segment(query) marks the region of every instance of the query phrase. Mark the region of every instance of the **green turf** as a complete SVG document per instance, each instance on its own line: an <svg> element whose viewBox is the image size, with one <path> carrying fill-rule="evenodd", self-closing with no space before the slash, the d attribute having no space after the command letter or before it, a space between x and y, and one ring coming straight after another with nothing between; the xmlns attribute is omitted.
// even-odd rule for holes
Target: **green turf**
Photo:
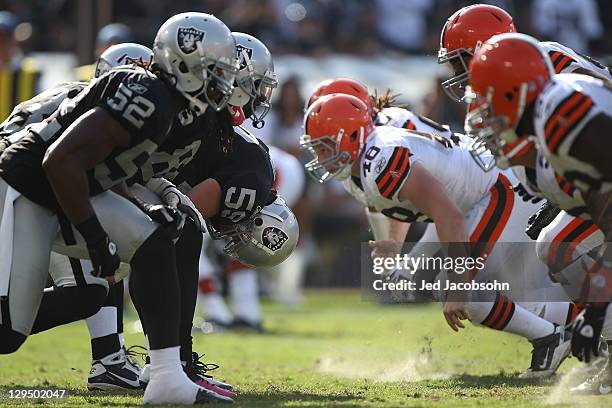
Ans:
<svg viewBox="0 0 612 408"><path fill-rule="evenodd" d="M216 376L234 383L239 393L237 404L244 407L298 406L321 407L335 406L406 407L472 406L491 407L532 407L549 406L612 407L612 397L570 397L565 390L578 379L563 374L579 370L576 360L567 361L556 378L542 382L519 380L516 375L528 366L530 347L527 342L517 337L470 326L463 333L455 334L446 326L438 305L414 306L383 306L361 301L359 293L350 291L308 292L305 306L298 310L289 310L277 305L265 305L265 334L219 334L195 336L195 349L221 364ZM70 399L54 404L76 406L107 406L136 405L142 402L142 394L112 396L86 392L86 378L90 365L89 343L85 324L80 322L43 334L32 336L16 355L0 356L0 403L8 403L7 390L13 387L59 387L68 389ZM142 336L137 333L126 333L128 345L142 343ZM127 318L126 330L135 327Z"/></svg>

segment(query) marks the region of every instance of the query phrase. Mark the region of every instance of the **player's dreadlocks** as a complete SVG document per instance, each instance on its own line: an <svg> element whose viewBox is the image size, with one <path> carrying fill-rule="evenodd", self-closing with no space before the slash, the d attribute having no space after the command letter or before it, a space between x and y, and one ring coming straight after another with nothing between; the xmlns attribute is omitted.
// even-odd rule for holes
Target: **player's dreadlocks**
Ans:
<svg viewBox="0 0 612 408"><path fill-rule="evenodd" d="M397 98L401 94L393 94L391 90L387 89L382 95L379 95L377 89L375 88L374 95L370 95L375 113L378 113L385 108L394 107L401 107L405 109L406 105L400 104L396 104L395 102Z"/></svg>
<svg viewBox="0 0 612 408"><path fill-rule="evenodd" d="M228 109L223 109L218 112L212 109L207 109L205 120L205 129L208 129L206 137L215 137L218 141L218 149L225 154L229 154L232 150L232 146L234 134L232 116ZM143 68L161 78L165 80L172 80L168 74L159 68L159 65L155 64L152 58L146 62L142 58L136 59L132 59L128 57L126 59L128 63Z"/></svg>

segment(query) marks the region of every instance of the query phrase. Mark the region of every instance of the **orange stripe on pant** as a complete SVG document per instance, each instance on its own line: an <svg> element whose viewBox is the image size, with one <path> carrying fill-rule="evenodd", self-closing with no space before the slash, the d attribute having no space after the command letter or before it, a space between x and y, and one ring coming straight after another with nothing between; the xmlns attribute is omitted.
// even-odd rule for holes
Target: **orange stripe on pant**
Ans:
<svg viewBox="0 0 612 408"><path fill-rule="evenodd" d="M553 239L550 244L547 258L548 264L551 266L556 264L557 254L562 241L563 242L571 232L575 230L578 226L582 224L583 220L579 218L574 218L571 222L566 225Z"/></svg>
<svg viewBox="0 0 612 408"><path fill-rule="evenodd" d="M491 189L491 199L480 220L474 231L470 237L470 242L473 248L472 255L475 258L481 256L488 255L501 235L508 222L514 206L514 192L509 181L504 175L500 173L497 181ZM469 272L472 280L476 274L476 269ZM482 243L486 243L482 249Z"/></svg>

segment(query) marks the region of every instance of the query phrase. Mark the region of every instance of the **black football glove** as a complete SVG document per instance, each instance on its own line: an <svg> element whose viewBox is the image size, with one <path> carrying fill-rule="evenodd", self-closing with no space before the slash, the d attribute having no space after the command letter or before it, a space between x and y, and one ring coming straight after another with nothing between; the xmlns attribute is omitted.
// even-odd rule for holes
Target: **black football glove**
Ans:
<svg viewBox="0 0 612 408"><path fill-rule="evenodd" d="M556 217L561 211L561 210L554 206L549 201L545 201L538 211L530 216L528 220L528 224L525 233L533 240L537 240L538 237L542 229L549 225Z"/></svg>
<svg viewBox="0 0 612 408"><path fill-rule="evenodd" d="M573 325L571 344L572 354L580 360L588 363L593 356L599 356L599 341L603 325L607 304L604 305L599 304L595 305L589 305L576 319Z"/></svg>
<svg viewBox="0 0 612 408"><path fill-rule="evenodd" d="M529 193L521 183L520 183L513 187L513 188L516 193L521 197L523 201L528 202L526 201L530 201L533 203L537 203L543 199L544 198L538 197L536 197Z"/></svg>
<svg viewBox="0 0 612 408"><path fill-rule="evenodd" d="M135 204L154 221L161 225L168 237L172 240L179 238L183 229L186 215L176 209L166 205L158 204L151 204L134 197L130 200Z"/></svg>
<svg viewBox="0 0 612 408"><path fill-rule="evenodd" d="M102 237L104 238L91 245L89 243L87 247L94 270L92 272L93 275L99 277L106 277L113 276L119 267L121 261L117 252L117 245L107 236Z"/></svg>

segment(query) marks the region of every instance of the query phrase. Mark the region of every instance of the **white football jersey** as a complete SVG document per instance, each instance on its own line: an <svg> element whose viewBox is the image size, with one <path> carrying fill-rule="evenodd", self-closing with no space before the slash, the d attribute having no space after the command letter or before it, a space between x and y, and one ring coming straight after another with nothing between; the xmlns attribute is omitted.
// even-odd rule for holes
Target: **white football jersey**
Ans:
<svg viewBox="0 0 612 408"><path fill-rule="evenodd" d="M389 107L381 110L377 115L375 122L375 126L388 126L407 129L427 133L433 133L446 138L454 138L455 142L471 143L471 139L465 135L453 133L448 126L442 125L428 118L416 114L408 109L397 107ZM374 205L368 202L364 192L359 178L351 177L341 183L347 192L363 204L369 207L374 207Z"/></svg>
<svg viewBox="0 0 612 408"><path fill-rule="evenodd" d="M600 114L612 116L612 89L601 80L589 76L577 74L557 74L537 98L535 103L534 126L538 142L556 173L564 177L576 187L582 190L596 189L605 192L612 189L612 182L602 179L602 174L591 164L578 160L570 155L571 147L579 137L582 130L594 117Z"/></svg>
<svg viewBox="0 0 612 408"><path fill-rule="evenodd" d="M421 132L432 132L444 137L450 137L452 133L449 127L440 124L428 118L418 115L407 109L399 107L389 107L383 109L376 115L375 126L389 126L414 130Z"/></svg>
<svg viewBox="0 0 612 408"><path fill-rule="evenodd" d="M578 53L572 49L556 42L539 42L540 46L546 51L550 58L557 74L562 73L571 73L580 68L594 72L608 79L612 80L612 73L609 68L605 67L599 62L587 56Z"/></svg>
<svg viewBox="0 0 612 408"><path fill-rule="evenodd" d="M269 152L275 172L274 187L285 201L289 207L293 207L302 195L304 189L305 179L304 168L297 158L286 152L273 146L269 146Z"/></svg>
<svg viewBox="0 0 612 408"><path fill-rule="evenodd" d="M419 163L440 181L457 207L467 214L474 205L486 196L498 177L499 170L484 172L471 157L468 144L458 140L453 141L431 133L423 133L387 126L379 126L367 139L360 162L360 177L367 202L385 215L405 222L422 221L431 221L408 201L399 199L398 194L410 173L411 164Z"/></svg>
<svg viewBox="0 0 612 408"><path fill-rule="evenodd" d="M561 176L557 175L552 167L544 155L538 153L536 160L536 169L530 169L520 166L512 167L513 172L531 195L544 198L551 202L555 206L563 210L573 216L585 219L590 219L590 216L586 210L585 202L580 191L572 186L570 182L566 180Z"/></svg>

